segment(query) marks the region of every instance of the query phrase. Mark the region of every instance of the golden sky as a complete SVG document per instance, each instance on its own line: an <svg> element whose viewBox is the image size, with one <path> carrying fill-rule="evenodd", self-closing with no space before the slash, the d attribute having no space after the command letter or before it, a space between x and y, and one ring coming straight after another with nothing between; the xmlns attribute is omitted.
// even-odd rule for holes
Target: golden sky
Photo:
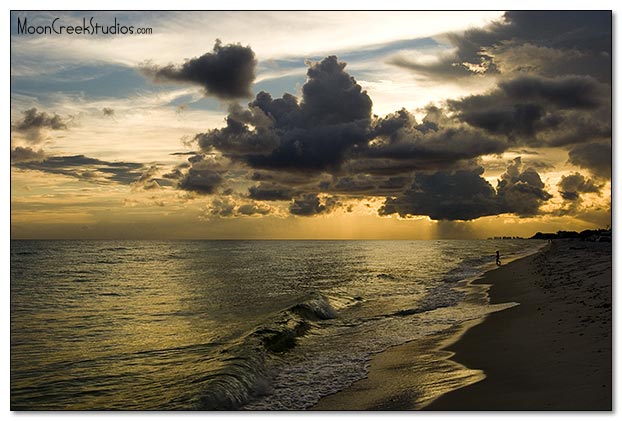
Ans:
<svg viewBox="0 0 622 421"><path fill-rule="evenodd" d="M604 228L611 224L611 12L325 12L11 12L11 238L101 238L142 239L283 238L382 239L483 238L502 235L531 236L536 232ZM38 28L66 26L84 27L88 22L107 29L96 34L37 34Z"/></svg>

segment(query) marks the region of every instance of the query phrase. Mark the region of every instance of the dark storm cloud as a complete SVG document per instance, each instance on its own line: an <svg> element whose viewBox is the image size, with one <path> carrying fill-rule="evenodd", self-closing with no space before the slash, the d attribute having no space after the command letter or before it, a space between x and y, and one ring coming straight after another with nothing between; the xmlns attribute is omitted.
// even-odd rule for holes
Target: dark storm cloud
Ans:
<svg viewBox="0 0 622 421"><path fill-rule="evenodd" d="M602 104L602 95L608 95L607 91L602 89L596 80L588 76L567 76L556 78L546 78L538 76L522 76L511 80L502 82L498 86L510 99L518 101L533 100L542 100L550 103L559 108L566 108L575 109L579 108L588 109L593 109Z"/></svg>
<svg viewBox="0 0 622 421"><path fill-rule="evenodd" d="M528 217L538 214L540 205L552 197L545 189L545 185L541 180L539 174L533 169L529 167L523 169L523 165L519 156L509 165L506 171L499 180L497 186L497 197L500 204L502 213L512 213L522 217Z"/></svg>
<svg viewBox="0 0 622 421"><path fill-rule="evenodd" d="M16 162L11 165L16 168L24 170L34 170L54 174L64 175L85 181L96 182L100 183L110 181L128 185L139 179L143 174L143 164L128 162L115 162L105 161L80 155L72 156L58 156L48 157L41 161Z"/></svg>
<svg viewBox="0 0 622 421"><path fill-rule="evenodd" d="M525 13L506 13L504 21L460 34L446 34L457 50L433 65L416 65L420 71L435 71L440 78L494 74L498 86L486 93L426 106L421 122L404 108L384 117L372 116L372 100L335 56L310 65L300 99L286 92L280 99L262 91L245 107L231 104L224 127L195 135L194 139L202 154L224 157L229 164L228 170L257 183L248 189L247 198L259 201L290 201L290 214L308 216L327 213L340 206L339 200L372 196L386 198L379 214L426 215L435 220L470 220L489 215L510 214L526 217L539 215L541 206L551 198L537 171L550 169L550 162L530 160L526 166L519 158L508 166L499 164L505 152L529 149L529 154L538 153L539 148L561 147L569 151L569 162L591 170L593 176L604 177L611 172L602 159L611 155L610 78L596 67L611 62L611 46L602 34L610 34L610 26L601 27L610 16L601 13L585 15L573 13L534 13L534 36ZM223 171L207 172L205 193L215 192L214 186L223 185ZM503 172L494 187L484 178L482 164ZM192 156L189 160L190 170L178 167L176 176L191 178L190 173L198 164ZM179 183L180 188L198 190L190 184Z"/></svg>
<svg viewBox="0 0 622 421"><path fill-rule="evenodd" d="M543 107L537 104L524 104L500 101L496 96L474 95L458 101L449 101L451 109L458 112L458 118L470 125L498 135L506 135L513 138L522 136L531 137L536 133L537 126L541 123L544 116ZM557 120L551 122L555 125L559 124Z"/></svg>
<svg viewBox="0 0 622 421"><path fill-rule="evenodd" d="M51 115L43 111L39 112L35 107L22 112L23 118L12 125L12 129L22 133L25 135L27 139L33 143L40 143L43 139L43 130L68 130L67 121L57 114Z"/></svg>
<svg viewBox="0 0 622 421"><path fill-rule="evenodd" d="M320 171L338 168L349 149L368 141L372 102L368 95L344 69L346 63L339 62L335 56L331 56L311 65L307 73L308 79L302 89L302 101L287 93L281 98L273 99L268 93L260 92L246 110L233 107L227 118L227 127L195 136L200 147L206 151L217 149L228 157L245 163L253 168L298 171Z"/></svg>
<svg viewBox="0 0 622 421"><path fill-rule="evenodd" d="M577 113L575 112L562 114L563 124L557 126L553 129L545 131L540 134L543 143L547 146L558 147L556 146L569 147L575 144L582 144L593 141L597 141L610 143L612 132L610 108L609 107L588 113Z"/></svg>
<svg viewBox="0 0 622 421"><path fill-rule="evenodd" d="M320 214L331 212L338 204L336 200L331 197L327 198L322 202L318 196L313 194L308 194L294 199L289 209L290 213L299 216L314 216Z"/></svg>
<svg viewBox="0 0 622 421"><path fill-rule="evenodd" d="M376 188L376 183L371 176L359 175L355 176L338 177L333 184L325 184L320 186L326 189L331 188L338 191L355 194L358 193L368 193L373 192Z"/></svg>
<svg viewBox="0 0 622 421"><path fill-rule="evenodd" d="M445 79L467 77L484 74L495 74L507 72L536 71L542 75L589 74L605 81L610 80L611 44L611 11L512 11L505 13L501 21L494 22L483 28L470 29L461 33L449 33L444 36L455 49L434 63L419 63L411 57L399 56L393 58L390 63L430 77Z"/></svg>
<svg viewBox="0 0 622 421"><path fill-rule="evenodd" d="M422 166L431 165L441 166L445 164L450 165L460 160L469 159L483 155L500 153L506 150L508 145L504 139L499 137L492 137L481 130L473 129L466 126L460 126L436 129L429 126L424 126L426 131L422 131L419 127L403 128L393 133L383 142L377 142L369 146L362 154L368 158L385 158L399 160L418 160L422 162Z"/></svg>
<svg viewBox="0 0 622 421"><path fill-rule="evenodd" d="M512 144L526 144L532 146L560 146L610 136L610 104L609 99L610 89L589 77L566 76L557 78L547 78L531 76L524 76L500 83L499 88L487 94L473 95L457 100L447 100L448 108L454 112L457 119L491 134L507 136Z"/></svg>
<svg viewBox="0 0 622 421"><path fill-rule="evenodd" d="M379 175L393 176L423 169L437 169L455 166L461 161L487 154L501 153L508 147L504 138L487 135L484 131L458 122L454 124L438 107L429 107L422 123L418 123L413 115L403 109L382 119L371 118L371 100L351 76L344 71L345 65L332 56L311 66L308 73L309 79L303 87L303 99L299 102L294 96L287 94L277 100L261 91L247 109L232 105L224 128L196 135L195 140L204 152L217 151L237 162L271 174L281 185L300 186L294 174L304 172L306 177L323 172L342 175L363 172ZM284 194L280 191L275 197L283 198L295 194L292 190ZM251 197L262 198L260 190L252 190ZM362 185L356 189L365 190Z"/></svg>
<svg viewBox="0 0 622 421"><path fill-rule="evenodd" d="M524 169L519 157L508 166L507 170L498 181L496 190L482 176L484 170L481 166L468 169L440 171L432 173L417 173L413 185L404 194L387 198L384 205L379 211L380 215L398 214L403 217L418 215L426 215L435 220L470 220L485 216L506 213L512 213L522 217L532 216L538 214L540 205L551 198L537 172L530 168Z"/></svg>
<svg viewBox="0 0 622 421"><path fill-rule="evenodd" d="M320 62L310 66L307 73L308 81L302 86L303 98L301 109L308 125L337 125L354 121L369 119L371 112L372 102L370 98L353 77L344 71L346 64L338 61L336 56L330 56Z"/></svg>
<svg viewBox="0 0 622 421"><path fill-rule="evenodd" d="M565 200L574 201L578 200L580 198L580 194L585 193L598 193L602 187L602 185L597 184L594 180L586 178L581 173L576 172L567 176L562 176L562 178L558 185L559 191L561 195Z"/></svg>
<svg viewBox="0 0 622 421"><path fill-rule="evenodd" d="M44 160L46 156L43 150L40 149L36 151L29 147L16 147L11 150L10 155L10 159L11 163L27 162L31 161L35 161L40 162Z"/></svg>
<svg viewBox="0 0 622 421"><path fill-rule="evenodd" d="M145 64L140 67L141 72L157 82L183 82L197 84L203 87L206 95L212 95L224 100L243 98L251 96L251 86L255 78L255 69L257 62L255 55L250 47L244 47L239 44L230 44L223 46L221 42L217 40L212 51L201 56L188 60L178 67L172 64L161 67L150 64Z"/></svg>
<svg viewBox="0 0 622 421"><path fill-rule="evenodd" d="M188 158L189 165L181 164L170 173L164 175L163 177L170 179L177 177L178 181L177 187L181 189L207 195L216 193L217 189L225 183L227 179L227 174L230 167L227 162L221 158L207 155L195 155ZM183 172L180 170L188 167L187 171Z"/></svg>
<svg viewBox="0 0 622 421"><path fill-rule="evenodd" d="M484 216L496 214L498 210L494 189L481 175L485 171L480 167L470 171L466 170L452 171L441 171L430 174L422 173L416 175L415 181L408 191L394 198L387 198L384 205L379 211L379 215L390 215L396 213L403 217L410 215L426 215L435 220L469 220Z"/></svg>
<svg viewBox="0 0 622 421"><path fill-rule="evenodd" d="M580 144L573 147L569 152L569 162L582 168L588 169L595 177L607 179L611 179L611 167L612 153L611 144L607 142L594 142L592 143Z"/></svg>
<svg viewBox="0 0 622 421"><path fill-rule="evenodd" d="M179 188L184 190L191 191L202 194L211 194L215 192L217 188L225 181L221 173L212 170L208 168L199 168L191 167L179 183Z"/></svg>
<svg viewBox="0 0 622 421"><path fill-rule="evenodd" d="M249 196L251 199L263 201L278 201L289 200L297 194L295 190L287 186L281 185L274 183L261 183L257 185L249 188Z"/></svg>
<svg viewBox="0 0 622 421"><path fill-rule="evenodd" d="M397 176L382 176L367 174L355 174L357 175L335 176L332 181L327 182L323 182L318 185L320 191L333 194L338 194L349 197L379 196L383 196L400 193L412 184L413 177Z"/></svg>

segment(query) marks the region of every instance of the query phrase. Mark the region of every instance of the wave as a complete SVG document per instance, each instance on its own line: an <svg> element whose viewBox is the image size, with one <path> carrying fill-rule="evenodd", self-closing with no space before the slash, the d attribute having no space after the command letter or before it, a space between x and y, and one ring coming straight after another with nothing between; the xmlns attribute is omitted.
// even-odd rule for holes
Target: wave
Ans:
<svg viewBox="0 0 622 421"><path fill-rule="evenodd" d="M266 364L269 359L276 358L296 347L298 340L312 330L322 328L316 322L337 318L339 314L327 297L317 292L313 292L303 297L291 306L275 314L268 321L240 339L235 345L221 351L223 366L202 379L202 391L195 407L201 410L236 410L252 399L270 392L271 388L267 374ZM353 298L347 302L354 304L361 300Z"/></svg>

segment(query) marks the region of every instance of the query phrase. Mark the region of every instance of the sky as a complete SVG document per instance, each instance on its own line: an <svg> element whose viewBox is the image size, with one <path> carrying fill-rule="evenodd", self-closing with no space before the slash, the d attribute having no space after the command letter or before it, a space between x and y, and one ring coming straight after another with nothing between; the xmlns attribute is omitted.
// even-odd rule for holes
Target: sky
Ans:
<svg viewBox="0 0 622 421"><path fill-rule="evenodd" d="M447 12L273 12L11 12L11 238L214 239L218 238L281 239L416 239L530 236L537 232L605 228L611 224L611 12L574 12ZM67 27L94 24L106 27L106 34L68 34ZM35 33L53 24L64 33Z"/></svg>

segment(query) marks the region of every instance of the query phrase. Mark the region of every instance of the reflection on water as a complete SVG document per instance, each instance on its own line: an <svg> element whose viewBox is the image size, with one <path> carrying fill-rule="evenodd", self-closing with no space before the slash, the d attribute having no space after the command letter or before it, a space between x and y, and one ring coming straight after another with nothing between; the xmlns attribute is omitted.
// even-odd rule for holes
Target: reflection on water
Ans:
<svg viewBox="0 0 622 421"><path fill-rule="evenodd" d="M11 409L179 409L308 407L323 395L342 388L365 375L370 355L388 347L445 328L487 312L484 299L467 300L469 294L459 287L460 281L494 263L494 250L499 247L504 257L535 247L535 242L389 241L11 241ZM347 366L347 374L335 376Z"/></svg>

